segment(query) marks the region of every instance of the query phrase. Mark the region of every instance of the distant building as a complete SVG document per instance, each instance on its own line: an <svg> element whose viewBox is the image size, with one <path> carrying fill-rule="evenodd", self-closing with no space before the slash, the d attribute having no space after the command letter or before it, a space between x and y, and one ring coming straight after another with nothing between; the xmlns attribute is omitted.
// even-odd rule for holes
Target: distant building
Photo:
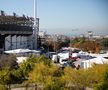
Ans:
<svg viewBox="0 0 108 90"><path fill-rule="evenodd" d="M57 41L65 42L67 40L67 36L63 35L55 34L56 35L52 35L53 41L59 42Z"/></svg>
<svg viewBox="0 0 108 90"><path fill-rule="evenodd" d="M46 32L42 31L39 31L39 35L41 38L45 38L46 36Z"/></svg>
<svg viewBox="0 0 108 90"><path fill-rule="evenodd" d="M107 35L103 38L108 38L108 35Z"/></svg>
<svg viewBox="0 0 108 90"><path fill-rule="evenodd" d="M78 37L82 37L81 38L86 36L83 34L82 34Z"/></svg>
<svg viewBox="0 0 108 90"><path fill-rule="evenodd" d="M38 36L39 34L38 39L38 47L40 48L42 44L44 44L46 41L46 36L47 36L46 32L42 31L39 31L39 32Z"/></svg>
<svg viewBox="0 0 108 90"><path fill-rule="evenodd" d="M97 35L93 36L94 39L102 39L104 37Z"/></svg>
<svg viewBox="0 0 108 90"><path fill-rule="evenodd" d="M88 36L90 40L93 36L93 32L92 31L88 31Z"/></svg>

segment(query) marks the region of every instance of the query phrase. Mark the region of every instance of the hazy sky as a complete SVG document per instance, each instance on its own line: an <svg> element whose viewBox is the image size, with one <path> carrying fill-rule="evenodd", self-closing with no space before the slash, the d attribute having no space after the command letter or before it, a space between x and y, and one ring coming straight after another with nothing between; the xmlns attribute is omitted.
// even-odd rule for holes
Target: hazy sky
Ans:
<svg viewBox="0 0 108 90"><path fill-rule="evenodd" d="M38 9L37 12L38 16L40 19L40 29L45 31L45 29L48 33L52 33L69 34L67 35L71 34L73 35L77 33L80 34L87 33L87 31L91 30L96 34L108 34L108 0L38 0L38 6L37 4ZM24 14L29 16L33 16L33 0L0 0L0 9L5 11L7 14L11 14L14 12L15 12L19 15L20 15Z"/></svg>

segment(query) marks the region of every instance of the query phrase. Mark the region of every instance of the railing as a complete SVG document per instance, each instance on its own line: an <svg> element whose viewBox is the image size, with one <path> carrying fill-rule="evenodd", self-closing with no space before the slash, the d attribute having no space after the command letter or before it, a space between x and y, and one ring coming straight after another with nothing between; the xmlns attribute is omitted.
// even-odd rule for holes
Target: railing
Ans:
<svg viewBox="0 0 108 90"><path fill-rule="evenodd" d="M37 84L31 83L33 84L12 84L7 86L9 90L43 90L43 85Z"/></svg>
<svg viewBox="0 0 108 90"><path fill-rule="evenodd" d="M14 24L26 26L33 26L33 23L34 21L32 17L27 17L19 16L21 17L6 15L8 16L1 16L0 14L0 24Z"/></svg>

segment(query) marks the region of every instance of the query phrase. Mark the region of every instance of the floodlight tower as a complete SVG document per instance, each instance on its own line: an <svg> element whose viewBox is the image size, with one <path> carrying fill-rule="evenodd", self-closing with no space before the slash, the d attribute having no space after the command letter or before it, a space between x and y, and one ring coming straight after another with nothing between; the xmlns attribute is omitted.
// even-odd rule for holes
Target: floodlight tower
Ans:
<svg viewBox="0 0 108 90"><path fill-rule="evenodd" d="M37 47L37 41L38 37L37 33L38 35L37 30L37 0L34 0L34 11L33 9L34 15L34 25L33 38L33 49L35 49L36 51Z"/></svg>

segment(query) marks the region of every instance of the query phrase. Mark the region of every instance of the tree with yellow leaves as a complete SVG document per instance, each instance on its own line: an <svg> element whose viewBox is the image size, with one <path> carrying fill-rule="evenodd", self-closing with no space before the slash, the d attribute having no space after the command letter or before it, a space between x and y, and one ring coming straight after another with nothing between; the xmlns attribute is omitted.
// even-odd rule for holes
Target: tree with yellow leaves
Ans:
<svg viewBox="0 0 108 90"><path fill-rule="evenodd" d="M63 90L61 89L62 83L61 85L60 80L57 72L59 68L58 67L58 66L52 63L51 64L50 66L42 62L38 63L37 63L32 72L30 72L29 77L29 81L32 81L34 83L43 85L44 89L47 90Z"/></svg>

